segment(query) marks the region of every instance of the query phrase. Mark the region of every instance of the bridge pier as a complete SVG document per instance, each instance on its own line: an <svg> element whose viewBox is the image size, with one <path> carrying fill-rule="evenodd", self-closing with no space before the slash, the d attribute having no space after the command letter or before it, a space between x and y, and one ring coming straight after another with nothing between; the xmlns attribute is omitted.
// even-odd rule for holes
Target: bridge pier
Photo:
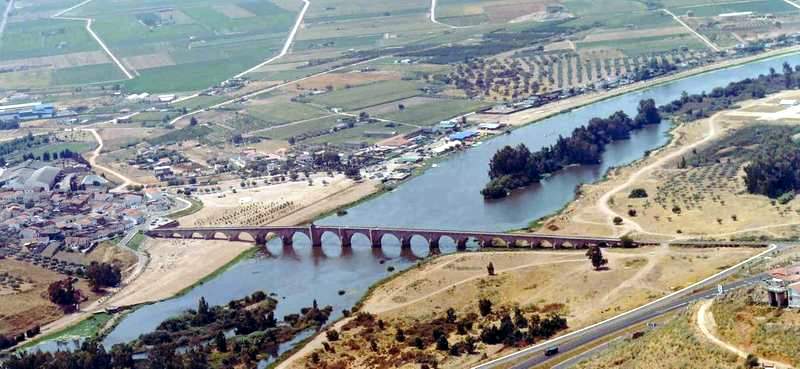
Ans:
<svg viewBox="0 0 800 369"><path fill-rule="evenodd" d="M433 239L429 239L428 244L429 242L429 248L432 249L438 249L440 244L440 239L438 238L431 238Z"/></svg>
<svg viewBox="0 0 800 369"><path fill-rule="evenodd" d="M457 241L457 249L458 251L462 251L466 250L467 246L468 238L462 238Z"/></svg>
<svg viewBox="0 0 800 369"><path fill-rule="evenodd" d="M352 246L352 241L350 236L348 235L340 235L340 239L341 245L343 248L351 248Z"/></svg>
<svg viewBox="0 0 800 369"><path fill-rule="evenodd" d="M370 235L371 247L374 248L381 248L382 245L381 242L382 235Z"/></svg>
<svg viewBox="0 0 800 369"><path fill-rule="evenodd" d="M406 236L401 238L401 248L408 249L412 248L411 247L411 236Z"/></svg>
<svg viewBox="0 0 800 369"><path fill-rule="evenodd" d="M283 236L281 236L282 244L284 246L292 246L293 244L293 239L291 236L285 235Z"/></svg>
<svg viewBox="0 0 800 369"><path fill-rule="evenodd" d="M263 234L258 234L254 237L255 243L258 246L266 246L267 242L267 236Z"/></svg>
<svg viewBox="0 0 800 369"><path fill-rule="evenodd" d="M442 254L437 242L437 244L436 245L430 244L429 247L429 254L432 255L437 255Z"/></svg>

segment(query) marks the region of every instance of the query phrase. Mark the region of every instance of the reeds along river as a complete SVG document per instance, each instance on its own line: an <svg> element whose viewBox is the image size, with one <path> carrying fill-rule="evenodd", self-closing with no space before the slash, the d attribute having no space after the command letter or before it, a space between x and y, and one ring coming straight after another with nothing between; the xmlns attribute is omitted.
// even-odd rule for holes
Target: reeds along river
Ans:
<svg viewBox="0 0 800 369"><path fill-rule="evenodd" d="M630 140L615 142L607 146L602 165L568 168L527 189L515 192L514 196L495 202L485 202L479 192L488 179L488 161L498 148L523 142L533 151L555 142L559 135L568 136L574 128L586 124L591 117L605 117L618 110L623 110L633 117L640 99L653 98L659 106L679 97L682 92L696 93L746 78L768 73L770 66L780 71L782 63L799 64L800 56L790 55L703 74L603 101L526 126L509 135L502 135L464 152L457 153L422 175L412 179L395 190L349 209L345 216L333 216L319 220L318 224L328 224L501 231L525 226L530 221L558 210L572 200L577 185L599 180L610 167L624 165L640 158L649 150L662 146L668 141L669 121L634 132ZM276 317L295 312L317 299L321 305L334 305L333 319L340 318L342 309L350 309L371 285L388 276L387 267L392 266L397 270L408 267L427 254L427 244L415 238L412 242L412 253L401 255L398 240L385 240L383 250L371 250L368 240L355 237L352 250L343 254L336 239L326 239L321 250L313 250L306 239L298 237L293 248L285 249L278 242L269 244L264 256L242 262L183 296L143 307L126 317L105 339L106 345L132 340L141 334L153 330L161 321L195 305L202 295L212 304L221 304L259 290L277 293L279 302ZM453 252L456 246L442 242L442 252Z"/></svg>

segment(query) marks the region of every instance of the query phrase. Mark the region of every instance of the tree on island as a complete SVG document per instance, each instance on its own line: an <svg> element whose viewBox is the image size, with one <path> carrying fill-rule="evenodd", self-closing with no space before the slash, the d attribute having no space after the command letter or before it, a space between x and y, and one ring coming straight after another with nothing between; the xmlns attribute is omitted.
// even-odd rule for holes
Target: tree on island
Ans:
<svg viewBox="0 0 800 369"><path fill-rule="evenodd" d="M587 250L586 255L590 260L595 270L599 270L609 263L605 257L604 259L601 248L598 246L592 246Z"/></svg>

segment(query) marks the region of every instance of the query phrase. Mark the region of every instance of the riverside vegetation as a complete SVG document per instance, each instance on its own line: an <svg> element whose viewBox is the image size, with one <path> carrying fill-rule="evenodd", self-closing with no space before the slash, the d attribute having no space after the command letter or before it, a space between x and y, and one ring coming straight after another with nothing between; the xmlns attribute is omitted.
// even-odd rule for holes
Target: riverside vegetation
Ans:
<svg viewBox="0 0 800 369"><path fill-rule="evenodd" d="M628 139L631 131L642 128L646 125L661 123L663 113L676 121L688 122L708 117L712 113L730 108L737 102L755 98L763 98L768 94L800 86L800 67L784 63L782 74L771 68L768 74L731 83L724 87L716 87L709 93L704 92L690 95L684 92L680 98L657 108L652 98L640 101L638 113L633 120L620 110L607 118L592 118L586 126L576 128L570 137L560 137L555 144L532 154L523 143L516 147L506 146L498 151L491 160L489 172L490 181L481 192L486 199L504 198L513 190L539 181L542 177L556 172L570 165L586 165L599 164L606 145L614 141ZM777 197L800 188L800 148L790 139L784 138L779 145L773 145L745 169L747 176L746 181L749 192Z"/></svg>
<svg viewBox="0 0 800 369"><path fill-rule="evenodd" d="M328 319L332 311L330 305L320 309L315 300L311 307L301 309L300 313L286 315L281 323L275 318L274 311L278 302L262 291L258 291L241 299L230 301L227 305L210 307L204 298L199 299L197 310L188 310L181 315L165 320L152 332L143 335L137 340L129 344L116 344L108 351L99 343L92 340L84 342L79 349L72 352L21 352L13 355L0 365L1 369L68 369L73 368L92 369L202 369L240 367L254 367L260 361L277 355L279 345L290 340L308 329L319 329ZM133 353L146 353L145 358L136 358Z"/></svg>

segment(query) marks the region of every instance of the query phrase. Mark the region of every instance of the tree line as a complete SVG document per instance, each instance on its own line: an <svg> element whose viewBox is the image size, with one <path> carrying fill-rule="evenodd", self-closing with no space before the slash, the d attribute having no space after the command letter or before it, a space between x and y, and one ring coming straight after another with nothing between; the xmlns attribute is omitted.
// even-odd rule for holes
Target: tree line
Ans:
<svg viewBox="0 0 800 369"><path fill-rule="evenodd" d="M522 143L516 147L506 146L498 151L491 160L489 173L490 181L481 192L486 199L495 199L507 196L511 190L529 185L540 180L543 175L554 173L570 165L599 164L606 145L614 141L630 138L630 132L652 124L659 124L662 119L653 99L645 99L640 101L637 115L632 120L624 111L618 111L606 118L592 118L587 125L576 128L569 137L560 136L555 144L533 153Z"/></svg>
<svg viewBox="0 0 800 369"><path fill-rule="evenodd" d="M781 73L770 67L768 74L762 74L754 78L748 78L696 94L683 93L680 98L657 108L652 98L640 101L637 116L632 120L623 112L618 112L605 119L593 118L588 125L576 128L570 137L559 137L557 143L532 154L524 144L513 147L507 146L499 150L490 161L489 181L481 192L486 199L503 198L514 189L526 186L539 180L544 175L553 173L568 165L599 164L604 147L610 142L629 138L630 132L647 124L658 124L663 114L686 122L707 117L713 113L730 108L737 102L765 96L782 90L800 87L800 65L792 67L789 63L783 63ZM791 150L783 150L762 158L748 166L749 170L746 180L749 192L775 197L794 189L797 182L792 172L796 166L792 162L796 157Z"/></svg>

